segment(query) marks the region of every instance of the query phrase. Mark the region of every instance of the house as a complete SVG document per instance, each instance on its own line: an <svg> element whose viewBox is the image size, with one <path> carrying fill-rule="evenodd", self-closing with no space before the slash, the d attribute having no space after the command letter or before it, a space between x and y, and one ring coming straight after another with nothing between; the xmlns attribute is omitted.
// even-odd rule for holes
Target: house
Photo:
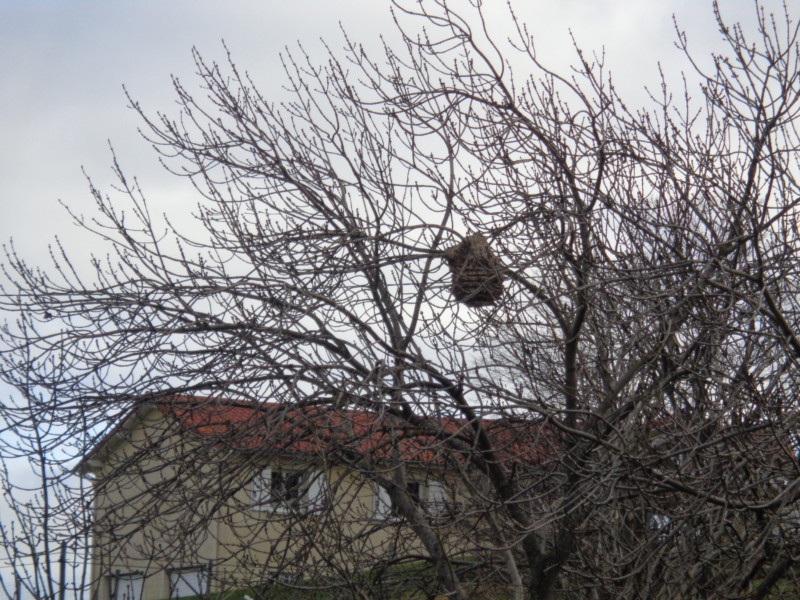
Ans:
<svg viewBox="0 0 800 600"><path fill-rule="evenodd" d="M318 404L239 403L222 399L179 396L143 404L124 417L82 460L78 471L93 480L94 496L92 534L92 597L101 600L151 600L192 596L275 582L344 581L378 565L389 565L424 556L426 551L395 499L406 498L425 522L441 545L477 553L478 528L486 526L466 504L467 497L480 496L480 480L464 477L470 466L451 449L464 446L463 456L468 456L471 425L462 419L443 418L411 424L389 414ZM521 427L498 421L486 421L486 428L507 461L538 462L548 452L539 427Z"/></svg>

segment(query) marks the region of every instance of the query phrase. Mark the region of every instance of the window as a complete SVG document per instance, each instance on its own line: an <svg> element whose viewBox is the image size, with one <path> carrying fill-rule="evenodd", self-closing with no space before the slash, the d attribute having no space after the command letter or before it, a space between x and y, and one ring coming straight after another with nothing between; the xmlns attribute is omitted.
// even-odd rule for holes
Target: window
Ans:
<svg viewBox="0 0 800 600"><path fill-rule="evenodd" d="M422 507L431 515L441 514L445 509L447 500L445 487L441 482L433 480L428 482L411 481L406 483L406 488L414 503ZM374 487L374 511L373 515L375 519L386 519L398 516L392 503L387 490L376 483Z"/></svg>
<svg viewBox="0 0 800 600"><path fill-rule="evenodd" d="M392 503L387 490L382 486L376 483L374 487L374 505L373 518L381 520L388 519L394 515Z"/></svg>
<svg viewBox="0 0 800 600"><path fill-rule="evenodd" d="M139 573L128 573L126 574L115 574L110 579L110 596L111 600L141 600L143 588L144 576Z"/></svg>
<svg viewBox="0 0 800 600"><path fill-rule="evenodd" d="M420 504L423 498L422 499L423 486L418 482L408 482L406 485L406 489L412 500L416 505Z"/></svg>
<svg viewBox="0 0 800 600"><path fill-rule="evenodd" d="M253 480L252 487L252 499L254 507L263 510L271 510L277 512L286 512L299 509L312 510L322 507L325 497L324 474L316 470L302 470L294 468L268 467L260 471Z"/></svg>
<svg viewBox="0 0 800 600"><path fill-rule="evenodd" d="M184 569L174 570L169 573L170 598L183 598L207 594L208 592L208 582L209 578L207 569L201 568Z"/></svg>
<svg viewBox="0 0 800 600"><path fill-rule="evenodd" d="M441 481L428 481L427 488L426 508L429 514L434 515L439 515L445 512L447 508L447 495L446 490Z"/></svg>

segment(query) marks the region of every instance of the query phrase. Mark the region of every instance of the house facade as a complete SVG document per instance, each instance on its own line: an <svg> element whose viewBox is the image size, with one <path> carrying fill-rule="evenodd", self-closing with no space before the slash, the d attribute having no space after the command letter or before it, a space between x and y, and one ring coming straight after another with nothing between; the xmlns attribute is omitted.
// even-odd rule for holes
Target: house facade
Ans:
<svg viewBox="0 0 800 600"><path fill-rule="evenodd" d="M101 600L151 600L186 597L281 582L302 586L361 577L366 570L425 556L426 550L414 530L414 519L402 518L391 488L397 484L444 546L465 545L464 525L471 521L463 501L464 491L439 451L439 442L418 433L388 427L385 416L361 411L261 404L239 404L217 399L173 398L136 408L81 461L80 472L94 481L93 570L92 597ZM447 426L454 436L464 424L453 419Z"/></svg>

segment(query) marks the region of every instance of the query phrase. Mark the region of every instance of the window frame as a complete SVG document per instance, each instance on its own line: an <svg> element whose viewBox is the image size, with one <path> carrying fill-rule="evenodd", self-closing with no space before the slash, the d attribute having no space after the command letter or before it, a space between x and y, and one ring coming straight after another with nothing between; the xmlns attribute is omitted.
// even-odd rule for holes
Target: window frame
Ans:
<svg viewBox="0 0 800 600"><path fill-rule="evenodd" d="M424 503L425 509L430 516L440 516L447 512L448 502L448 491L447 487L443 481L436 479L426 481L426 497ZM436 491L432 494L435 489Z"/></svg>
<svg viewBox="0 0 800 600"><path fill-rule="evenodd" d="M300 511L305 512L313 512L325 506L327 499L327 477L324 471L316 467L306 467L302 465L286 464L278 464L258 468L250 486L250 501L254 510L282 514ZM287 498L274 498L275 485L278 473L284 477L288 474L299 476L299 481L291 488L299 490L297 497Z"/></svg>
<svg viewBox="0 0 800 600"><path fill-rule="evenodd" d="M443 481L436 479L419 480L412 479L407 482L408 493L417 501L419 507L428 514L432 516L438 516L445 513L448 500L447 488ZM387 490L377 482L372 486L373 498L373 504L372 519L385 521L402 519L395 509ZM433 500L431 491L436 490L433 494Z"/></svg>
<svg viewBox="0 0 800 600"><path fill-rule="evenodd" d="M373 502L372 519L382 521L394 520L398 518L387 490L379 482L374 482L372 489Z"/></svg>
<svg viewBox="0 0 800 600"><path fill-rule="evenodd" d="M123 572L119 571L109 576L109 596L110 600L141 600L143 597L145 578L145 574L141 571L137 571ZM119 585L122 580L127 580L131 582L138 582L138 597L135 595L131 597L123 597L118 595L119 591ZM135 590L135 585L131 588Z"/></svg>
<svg viewBox="0 0 800 600"><path fill-rule="evenodd" d="M172 600L181 598L185 598L197 596L206 596L210 591L210 567L201 565L199 566L181 567L169 569L167 573L169 586L169 599ZM194 593L187 595L180 596L174 595L180 581L181 576L188 573L199 574L200 590L195 592L194 587L188 586ZM173 575L178 575L179 579L178 582L173 582Z"/></svg>

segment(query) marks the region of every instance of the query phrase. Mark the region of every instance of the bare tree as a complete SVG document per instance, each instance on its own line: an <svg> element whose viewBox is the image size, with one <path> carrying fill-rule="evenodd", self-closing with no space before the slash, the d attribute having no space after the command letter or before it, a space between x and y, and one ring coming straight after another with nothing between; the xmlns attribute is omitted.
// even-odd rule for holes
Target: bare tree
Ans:
<svg viewBox="0 0 800 600"><path fill-rule="evenodd" d="M367 548L364 532L329 514L329 527L309 532L302 515L286 514L292 525L272 553L307 558L302 569L331 574L356 598L381 592L352 554L377 567L423 560L430 576L428 591L459 599L481 595L524 597L758 598L796 595L798 467L796 452L798 367L798 120L800 85L797 24L787 7L775 17L757 5L753 40L714 10L728 50L703 71L681 32L677 38L700 82L699 91L660 89L647 108L634 109L618 95L601 59L576 50L577 66L567 75L542 65L522 22L508 49L490 38L480 9L457 13L443 0L396 6L405 44L375 58L352 41L321 65L303 54L285 62L292 101L272 104L231 61L221 66L196 55L202 96L175 80L180 116L141 113L147 135L170 169L195 184L201 233L186 234L155 217L137 185L117 167L121 191L112 200L93 188L99 214L77 225L109 242L111 253L94 259L90 275L59 252L50 270L36 270L11 251L7 256L4 307L18 316L3 328L4 379L47 391L54 400L40 409L64 440L74 431L101 430L117 412L179 394L285 405L260 423L289 423L305 432L334 431L320 455L329 465L346 466L385 490L402 521L393 547ZM183 463L168 492L149 491L154 508L215 464L214 501L206 494L174 504L211 518L246 485L239 460L220 458L218 442L200 467ZM407 445L437 457L431 464L463 489L451 519L427 511L407 477L424 462L408 459ZM320 426L320 415L374 415L367 428ZM250 465L286 449L277 445L250 452ZM300 544L322 539L323 552L296 552ZM66 376L53 377L52 364L67 361ZM387 444L362 445L374 433Z"/></svg>
<svg viewBox="0 0 800 600"><path fill-rule="evenodd" d="M61 448L65 435L53 435L52 427L58 425L44 420L37 415L38 407L50 404L35 397L23 396L26 402L3 404L3 435L0 441L0 482L2 513L0 524L0 547L3 553L0 559L0 594L9 600L84 598L87 594L89 579L88 559L90 506L87 486L68 466L77 449Z"/></svg>

